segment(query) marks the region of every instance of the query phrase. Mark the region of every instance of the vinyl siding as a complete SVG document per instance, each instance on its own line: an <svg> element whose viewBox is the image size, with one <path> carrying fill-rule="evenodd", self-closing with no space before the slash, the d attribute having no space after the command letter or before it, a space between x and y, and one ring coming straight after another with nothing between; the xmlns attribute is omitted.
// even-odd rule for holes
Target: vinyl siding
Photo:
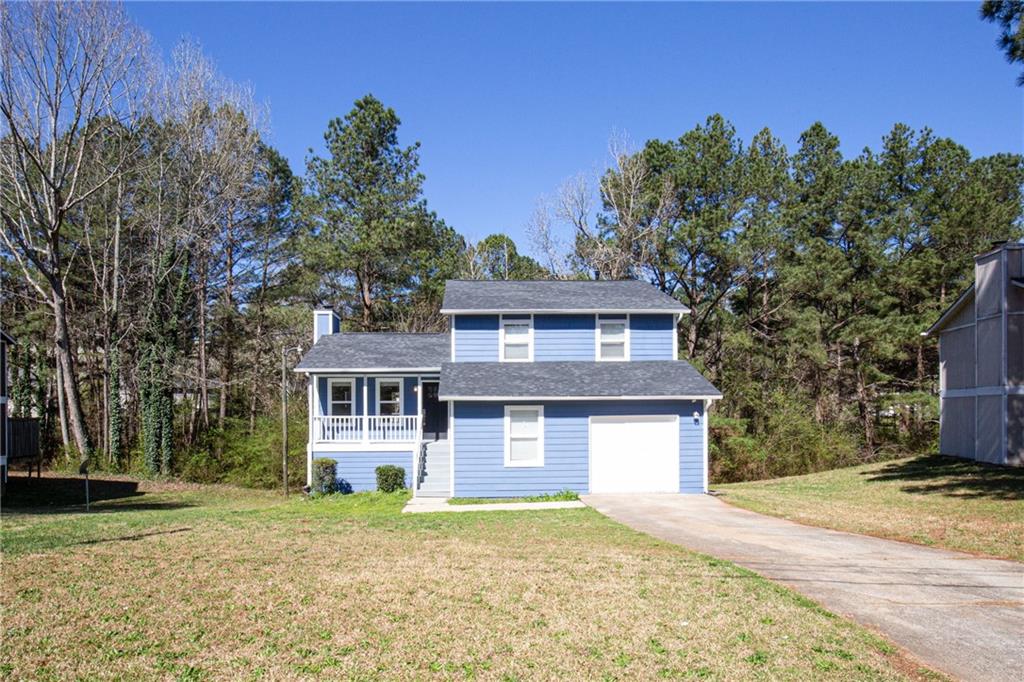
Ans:
<svg viewBox="0 0 1024 682"><path fill-rule="evenodd" d="M544 361L593 361L595 357L595 319L593 315L535 315L534 320L534 360L539 362Z"/></svg>
<svg viewBox="0 0 1024 682"><path fill-rule="evenodd" d="M544 403L544 466L505 468L504 463L504 403L458 402L455 406L454 450L455 464L455 497L507 497L551 493L566 489L584 493L589 492L589 416L660 415L680 415L680 492L703 493L703 431L700 421L693 418L694 412L703 414L703 403L690 401L612 402L559 402Z"/></svg>
<svg viewBox="0 0 1024 682"><path fill-rule="evenodd" d="M412 450L389 452L313 452L313 458L333 459L336 463L339 488L340 492L376 491L376 467L387 464L399 466L405 470L405 483L407 488L411 487L411 482L413 467L413 455Z"/></svg>
<svg viewBox="0 0 1024 682"><path fill-rule="evenodd" d="M418 403L416 390L418 383L418 377L403 377L402 414L411 416L417 414ZM318 377L318 415L322 416L327 414L329 397L328 388L329 377ZM369 400L369 415L378 415L376 387L377 378L370 376L367 380L367 396ZM363 378L358 376L354 379L355 387L355 416L362 415L363 407Z"/></svg>
<svg viewBox="0 0 1024 682"><path fill-rule="evenodd" d="M499 319L497 315L454 315L453 327L455 336L455 362L492 361L498 361L498 325Z"/></svg>
<svg viewBox="0 0 1024 682"><path fill-rule="evenodd" d="M630 316L630 360L673 360L673 347L674 321L672 315L636 314Z"/></svg>

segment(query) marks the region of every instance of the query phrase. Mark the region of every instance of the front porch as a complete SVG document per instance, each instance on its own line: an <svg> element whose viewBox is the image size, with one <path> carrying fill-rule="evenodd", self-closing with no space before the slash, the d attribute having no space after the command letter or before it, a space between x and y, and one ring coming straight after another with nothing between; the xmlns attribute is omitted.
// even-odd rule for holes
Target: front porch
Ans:
<svg viewBox="0 0 1024 682"><path fill-rule="evenodd" d="M360 375L341 374L332 376L316 375L310 383L310 442L314 450L335 449L344 450L376 445L401 444L413 447L416 443L444 439L447 429L447 405L438 402L438 379L436 375L400 375L394 374Z"/></svg>
<svg viewBox="0 0 1024 682"><path fill-rule="evenodd" d="M314 416L313 421L313 439L315 443L364 444L391 442L398 443L412 443L422 439L421 420L420 415L406 415L372 416L366 414L358 416Z"/></svg>

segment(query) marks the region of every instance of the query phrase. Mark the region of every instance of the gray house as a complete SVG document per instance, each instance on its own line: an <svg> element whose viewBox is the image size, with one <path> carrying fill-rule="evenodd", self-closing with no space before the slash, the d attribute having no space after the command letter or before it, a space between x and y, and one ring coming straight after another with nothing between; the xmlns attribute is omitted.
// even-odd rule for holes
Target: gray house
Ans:
<svg viewBox="0 0 1024 682"><path fill-rule="evenodd" d="M924 334L938 335L940 362L940 452L990 463L1017 466L1024 466L1024 243L997 243L992 250L975 257L975 280Z"/></svg>

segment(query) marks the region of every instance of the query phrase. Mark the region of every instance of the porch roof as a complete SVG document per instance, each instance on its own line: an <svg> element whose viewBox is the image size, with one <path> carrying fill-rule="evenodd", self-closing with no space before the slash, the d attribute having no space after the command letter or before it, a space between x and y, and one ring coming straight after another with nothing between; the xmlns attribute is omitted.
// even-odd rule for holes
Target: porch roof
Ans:
<svg viewBox="0 0 1024 682"><path fill-rule="evenodd" d="M322 336L303 357L295 368L297 372L315 373L334 372L407 370L439 371L442 364L450 358L450 338L448 333L384 333L336 333Z"/></svg>
<svg viewBox="0 0 1024 682"><path fill-rule="evenodd" d="M723 394L686 361L656 361L587 362L580 361L503 363L499 362L478 362L444 363L441 370L439 391L441 400L580 399L720 399Z"/></svg>

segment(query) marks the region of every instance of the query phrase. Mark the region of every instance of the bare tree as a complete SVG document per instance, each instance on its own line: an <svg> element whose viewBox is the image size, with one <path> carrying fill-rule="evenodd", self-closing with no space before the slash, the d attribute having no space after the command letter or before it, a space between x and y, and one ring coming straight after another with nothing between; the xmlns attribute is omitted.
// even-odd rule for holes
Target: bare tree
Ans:
<svg viewBox="0 0 1024 682"><path fill-rule="evenodd" d="M0 216L3 222L2 239L19 264L27 281L49 305L55 322L55 349L69 429L82 458L90 456L91 444L84 417L75 365L75 346L69 326L65 281L77 248L74 236L82 227L75 224L76 212L84 202L114 181L135 158L134 133L146 100L149 57L149 38L130 21L120 5L103 2L48 3L0 3L0 157ZM95 154L95 147L113 143L113 153ZM86 174L87 163L101 162L105 165Z"/></svg>
<svg viewBox="0 0 1024 682"><path fill-rule="evenodd" d="M596 276L603 279L623 279L634 275L650 264L656 255L672 210L672 196L668 184L652 183L650 172L643 154L634 152L624 136L613 136L609 144L610 162L595 181L582 174L570 178L559 189L553 201L540 203L528 227L536 249L542 253L548 268L559 276L574 269L573 265L587 268ZM569 257L555 234L554 225L567 225L574 236L573 253ZM595 208L599 201L602 210L599 214Z"/></svg>

